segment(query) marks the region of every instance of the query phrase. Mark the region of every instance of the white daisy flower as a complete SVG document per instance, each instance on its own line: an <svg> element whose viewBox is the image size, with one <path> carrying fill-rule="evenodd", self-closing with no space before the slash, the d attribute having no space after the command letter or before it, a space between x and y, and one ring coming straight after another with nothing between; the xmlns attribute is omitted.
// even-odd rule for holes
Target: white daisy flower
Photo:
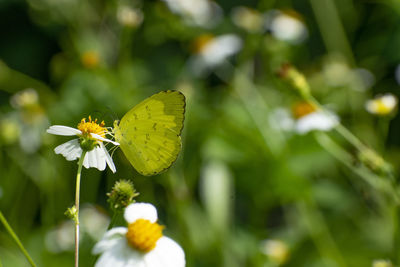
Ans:
<svg viewBox="0 0 400 267"><path fill-rule="evenodd" d="M139 9L135 9L128 6L120 6L117 11L117 19L120 24L129 27L135 28L139 26L142 22L144 17L142 11Z"/></svg>
<svg viewBox="0 0 400 267"><path fill-rule="evenodd" d="M195 54L190 63L192 69L194 73L200 75L209 70L223 64L226 59L240 51L242 47L242 40L237 36L233 34L227 34L216 37L209 35L202 35L195 40L193 46Z"/></svg>
<svg viewBox="0 0 400 267"><path fill-rule="evenodd" d="M116 169L112 159L107 150L103 142L111 143L117 146L120 144L104 137L109 133L104 126L104 122L97 124L97 119L93 121L89 115L89 119L88 123L84 118L78 125L78 129L66 126L56 125L50 126L46 133L65 136L78 136L79 138L71 140L56 147L54 150L56 154L61 154L69 161L73 161L81 157L83 151L82 147L86 148L87 152L84 159L83 164L86 168L94 167L101 171L105 169L107 164L115 174Z"/></svg>
<svg viewBox="0 0 400 267"><path fill-rule="evenodd" d="M269 118L272 127L279 130L288 131L293 131L299 134L305 134L309 132L314 130L323 131L328 131L334 128L339 122L339 118L333 113L329 111L323 110L318 110L311 105L305 102L300 102L295 105L292 110L292 115L288 110L278 109L272 112Z"/></svg>
<svg viewBox="0 0 400 267"><path fill-rule="evenodd" d="M162 229L164 228L157 223L157 210L153 205L146 203L135 203L128 206L125 211L124 217L128 223L128 227L117 227L110 230L105 234L101 241L98 242L93 249L93 254L102 254L96 263L94 267L108 267L112 266L137 267L181 267L185 266L185 257L184 252L180 246L173 240L162 235Z"/></svg>
<svg viewBox="0 0 400 267"><path fill-rule="evenodd" d="M305 134L311 131L315 130L324 131L328 131L332 129L337 125L339 121L336 115L329 111L316 109L317 108L307 102L300 102L293 106L292 111L293 115L296 120L295 125L295 131L300 134Z"/></svg>
<svg viewBox="0 0 400 267"><path fill-rule="evenodd" d="M397 97L389 93L386 94L378 96L373 99L366 102L365 107L368 112L372 114L384 116L389 114L393 112L397 105L398 101Z"/></svg>
<svg viewBox="0 0 400 267"><path fill-rule="evenodd" d="M270 112L268 119L269 123L271 126L273 128L280 131L291 131L293 130L295 125L295 121L290 113L291 112L287 109L283 108L278 108Z"/></svg>
<svg viewBox="0 0 400 267"><path fill-rule="evenodd" d="M240 7L236 7L232 10L231 17L234 24L241 28L242 28L249 32L254 33L260 32L263 30L263 26L265 18L266 17L257 10L250 8L242 6L238 6Z"/></svg>
<svg viewBox="0 0 400 267"><path fill-rule="evenodd" d="M205 27L211 27L215 25L221 19L222 10L215 2L207 0L163 0L171 11L183 17L188 24L200 26Z"/></svg>
<svg viewBox="0 0 400 267"><path fill-rule="evenodd" d="M325 111L316 111L299 118L296 122L295 130L300 134L305 134L311 131L315 130L324 131L328 131L332 129L337 125L339 121L337 116L335 114Z"/></svg>
<svg viewBox="0 0 400 267"><path fill-rule="evenodd" d="M274 262L280 265L284 263L288 260L289 256L289 248L286 243L280 240L269 239L265 240L261 243L261 251L266 255Z"/></svg>
<svg viewBox="0 0 400 267"><path fill-rule="evenodd" d="M267 30L269 30L273 36L280 40L288 42L294 44L298 44L302 42L306 39L308 35L308 31L304 23L300 20L300 15L294 12L295 11L284 12L277 10L273 10L267 13L266 26Z"/></svg>

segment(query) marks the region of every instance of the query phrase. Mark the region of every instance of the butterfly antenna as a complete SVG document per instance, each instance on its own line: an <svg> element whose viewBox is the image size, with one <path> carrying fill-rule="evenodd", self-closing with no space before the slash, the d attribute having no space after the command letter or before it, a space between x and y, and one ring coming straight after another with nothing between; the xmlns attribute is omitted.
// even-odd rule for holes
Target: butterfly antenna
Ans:
<svg viewBox="0 0 400 267"><path fill-rule="evenodd" d="M104 113L99 110L93 110L93 112L92 112L94 116L94 118L97 118L101 121L104 116Z"/></svg>
<svg viewBox="0 0 400 267"><path fill-rule="evenodd" d="M109 113L107 113L108 117L110 117L114 123L115 120L119 120L119 119L117 115L114 111L114 110L109 107L107 107L107 111L108 109Z"/></svg>

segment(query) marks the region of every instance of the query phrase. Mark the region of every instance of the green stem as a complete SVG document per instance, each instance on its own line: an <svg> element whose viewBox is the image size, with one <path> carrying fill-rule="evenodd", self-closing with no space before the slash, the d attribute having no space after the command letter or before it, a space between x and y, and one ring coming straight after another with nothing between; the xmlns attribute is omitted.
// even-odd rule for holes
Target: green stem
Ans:
<svg viewBox="0 0 400 267"><path fill-rule="evenodd" d="M323 133L316 133L315 135L316 139L322 147L338 160L346 166L352 171L358 175L374 188L391 196L394 201L397 205L400 204L400 194L397 187L390 180L386 180L370 171L369 169L362 165L356 166L352 163L354 160L351 154L344 149L333 141L327 134Z"/></svg>
<svg viewBox="0 0 400 267"><path fill-rule="evenodd" d="M111 230L109 229L113 228L117 221L118 215L121 213L119 212L115 210L114 209L113 215L111 219L110 223L107 230Z"/></svg>
<svg viewBox="0 0 400 267"><path fill-rule="evenodd" d="M284 135L277 129L272 128L265 120L265 114L271 113L270 112L268 105L264 100L264 98L256 86L249 77L251 76L251 65L247 64L244 65L240 68L236 68L228 62L226 61L225 65L229 67L231 72L235 74L233 84L233 88L235 92L239 97L261 134L269 150L273 156L278 156L285 147L285 142ZM216 75L228 83L229 81L217 72Z"/></svg>
<svg viewBox="0 0 400 267"><path fill-rule="evenodd" d="M347 38L345 29L342 22L334 0L310 0L310 3L317 22L322 38L327 49L331 53L338 53L343 55L351 65L355 65L355 60L352 51L351 47Z"/></svg>
<svg viewBox="0 0 400 267"><path fill-rule="evenodd" d="M373 150L369 148L356 137L355 135L339 122L338 123L335 127L335 130L344 138L358 150L358 152L363 153L370 151L378 156L383 161L382 168L385 177L386 177L394 183L395 183L395 178L390 164L385 161ZM303 95L303 97L308 103L312 105L317 109L322 111L323 112L327 112L324 108L312 95L308 94L309 95Z"/></svg>
<svg viewBox="0 0 400 267"><path fill-rule="evenodd" d="M75 206L76 212L74 219L75 221L75 267L79 267L79 214L80 194L80 184L82 167L85 156L87 151L85 150L84 149L78 163L78 168L76 180Z"/></svg>
<svg viewBox="0 0 400 267"><path fill-rule="evenodd" d="M6 229L17 244L20 249L24 255L31 265L31 266L36 267L36 265L33 261L29 254L22 244L20 240L16 234L8 223L2 212L0 210L0 219ZM0 265L1 267L1 262Z"/></svg>
<svg viewBox="0 0 400 267"><path fill-rule="evenodd" d="M365 145L351 132L339 122L335 128L336 131L340 134L350 143L360 151L364 151L369 148ZM305 96L305 100L319 110L320 110L324 112L325 111L324 107L311 95Z"/></svg>
<svg viewBox="0 0 400 267"><path fill-rule="evenodd" d="M342 267L346 267L347 264L340 251L330 231L327 226L326 222L323 216L316 205L316 204L312 198L308 198L310 199L301 201L297 204L297 208L303 218L310 235L318 250L323 259L330 259L335 261L336 265Z"/></svg>

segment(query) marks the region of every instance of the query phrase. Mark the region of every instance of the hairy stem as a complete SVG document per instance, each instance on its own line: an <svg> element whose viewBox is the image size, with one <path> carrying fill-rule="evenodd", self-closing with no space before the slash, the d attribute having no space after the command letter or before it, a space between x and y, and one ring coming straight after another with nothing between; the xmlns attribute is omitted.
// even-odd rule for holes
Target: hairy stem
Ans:
<svg viewBox="0 0 400 267"><path fill-rule="evenodd" d="M75 203L75 207L76 211L74 219L75 223L75 267L79 267L79 214L80 194L80 186L81 174L84 158L86 154L86 151L84 150L79 160L78 165L78 169L76 179L76 184Z"/></svg>
<svg viewBox="0 0 400 267"><path fill-rule="evenodd" d="M20 240L16 234L8 223L2 212L0 210L0 220L8 232L17 244L20 249L32 267L36 267L36 265L33 261L29 254L22 244ZM1 262L0 265L1 267Z"/></svg>

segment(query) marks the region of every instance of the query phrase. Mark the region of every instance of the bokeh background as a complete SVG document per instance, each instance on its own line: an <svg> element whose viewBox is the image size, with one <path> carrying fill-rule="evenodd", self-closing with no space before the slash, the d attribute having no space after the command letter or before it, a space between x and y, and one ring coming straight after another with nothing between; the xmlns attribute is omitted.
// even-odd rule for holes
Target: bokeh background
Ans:
<svg viewBox="0 0 400 267"><path fill-rule="evenodd" d="M75 127L81 119L90 115L104 121L109 126L137 103L156 92L169 89L180 90L188 98L181 153L177 161L166 173L152 177L143 177L136 172L119 149L112 155L118 172L84 169L81 187L81 221L82 225L81 266L93 266L95 258L90 252L105 230L112 215L106 196L117 179L131 179L140 195L136 201L153 203L158 209L161 223L166 226L164 233L178 242L185 249L187 266L304 266L311 267L378 266L377 259L390 260L396 267L400 258L398 203L386 188L388 178L361 161L355 148L335 131L299 133L292 127L296 122L291 111L301 99L292 86L277 75L283 63L289 62L307 77L313 94L321 104L336 114L345 127L392 165L395 179L400 161L399 118L394 110L389 116L377 116L364 109L367 100L384 93L399 95L400 70L400 2L393 0L298 0L222 1L214 2L195 0L87 0L1 0L0 8L0 208L39 266L71 266L73 262L73 224L63 213L73 205L77 164L55 154L53 149L70 138L48 135L45 130L53 124ZM0 260L4 266L30 266L2 226L0 232Z"/></svg>

